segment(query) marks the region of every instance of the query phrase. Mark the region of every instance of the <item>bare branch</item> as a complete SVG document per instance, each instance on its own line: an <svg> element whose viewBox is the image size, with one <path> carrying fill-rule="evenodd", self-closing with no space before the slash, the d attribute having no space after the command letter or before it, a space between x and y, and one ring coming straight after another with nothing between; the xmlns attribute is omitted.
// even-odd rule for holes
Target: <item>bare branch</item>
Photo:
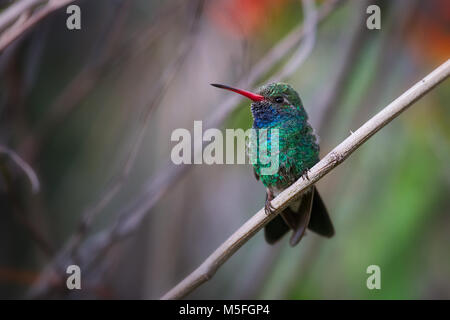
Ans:
<svg viewBox="0 0 450 320"><path fill-rule="evenodd" d="M0 16L0 31L3 30L14 23L18 19L26 12L30 10L34 7L46 1L44 0L23 0L12 4L6 9L4 11Z"/></svg>
<svg viewBox="0 0 450 320"><path fill-rule="evenodd" d="M305 15L304 22L304 33L306 34L305 39L302 43L297 52L284 67L281 72L276 75L272 78L271 82L276 82L282 79L290 77L303 63L311 53L314 47L316 41L317 23L317 11L313 0L302 0L303 11Z"/></svg>
<svg viewBox="0 0 450 320"><path fill-rule="evenodd" d="M40 185L39 180L35 172L31 166L27 163L16 153L12 150L6 147L0 145L0 153L2 153L8 155L26 175L28 178L30 182L32 190L33 193L37 193L40 189Z"/></svg>
<svg viewBox="0 0 450 320"><path fill-rule="evenodd" d="M355 65L355 61L362 47L361 44L367 34L367 29L363 27L365 22L366 16L364 13L369 4L371 3L370 0L366 0L364 1L359 1L354 12L356 19L351 25L346 39L344 39L345 45L343 51L337 60L335 73L330 75L330 80L325 87L318 100L314 108L317 112L315 119L318 125L313 127L324 136L324 124L329 123L329 117L334 114L334 109L338 106L351 74L352 69Z"/></svg>
<svg viewBox="0 0 450 320"><path fill-rule="evenodd" d="M141 28L133 34L128 36L126 43L119 43L121 41L122 26L126 16L126 12L129 5L129 0L127 2L117 6L116 9L117 13L112 28L107 26L109 30L101 49L91 53L90 62L85 65L71 80L56 97L50 105L48 110L32 132L27 135L20 144L18 150L27 155L26 159L33 159L41 148L46 136L48 136L56 126L69 116L80 103L93 89L97 87L99 81L109 72L117 66L133 60L141 54L164 34L164 30L170 25L177 16L172 13L181 5L166 5L163 9L158 11L156 15L157 17L149 27Z"/></svg>
<svg viewBox="0 0 450 320"><path fill-rule="evenodd" d="M198 5L194 13L188 39L185 40L179 48L175 58L165 69L165 71L162 75L160 80L152 90L150 101L146 103L142 116L143 120L138 123L139 127L131 148L126 156L126 160L118 175L102 194L99 201L93 206L87 209L82 215L81 230L85 233L86 229L97 215L119 192L128 178L129 174L135 163L136 158L141 147L152 112L159 105L172 81L175 79L176 74L187 58L195 43L194 38L195 38L198 25L203 8L204 0L199 0Z"/></svg>
<svg viewBox="0 0 450 320"><path fill-rule="evenodd" d="M309 180L301 178L283 192L272 201L272 205L275 209L272 215L266 215L264 208L261 209L232 235L201 264L198 268L162 297L162 299L178 299L187 295L212 277L220 267L224 263L244 244L265 225L300 195L304 191L340 164L360 146L372 136L429 91L450 76L450 59L449 59L387 106L363 125L329 153L308 172Z"/></svg>
<svg viewBox="0 0 450 320"><path fill-rule="evenodd" d="M33 222L31 217L24 214L20 199L21 198L14 195L13 180L5 176L6 183L10 192L7 192L10 202L10 207L12 214L17 220L21 224L28 230L30 236L38 247L46 256L50 256L54 253L54 249L44 233L42 232L37 224ZM30 181L32 193L37 193L40 189L40 182L33 168L26 162L14 151L4 146L0 145L0 154L5 154L23 171Z"/></svg>
<svg viewBox="0 0 450 320"><path fill-rule="evenodd" d="M0 53L13 42L39 22L53 12L64 6L76 1L74 0L50 0L44 5L42 9L37 10L21 23L15 24L10 28L5 30L0 37ZM6 26L24 14L26 14L33 6L38 4L43 1L24 0L9 8L0 18L0 28Z"/></svg>

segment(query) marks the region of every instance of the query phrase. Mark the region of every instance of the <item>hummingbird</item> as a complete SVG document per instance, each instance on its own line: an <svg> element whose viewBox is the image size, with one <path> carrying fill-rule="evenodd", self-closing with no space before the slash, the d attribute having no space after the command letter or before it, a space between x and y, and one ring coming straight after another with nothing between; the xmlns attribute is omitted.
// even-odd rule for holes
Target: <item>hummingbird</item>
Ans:
<svg viewBox="0 0 450 320"><path fill-rule="evenodd" d="M220 84L210 84L215 87L235 92L252 100L251 109L253 120L253 129L278 129L279 135L279 165L278 170L275 174L265 175L262 171L263 165L259 160L252 164L255 177L262 182L266 189L265 212L270 215L273 210L271 201L280 193L301 177L308 179L308 170L319 161L319 150L318 138L308 121L308 115L297 92L289 84L277 82L260 87L255 93ZM295 246L303 237L307 228L325 237L332 237L334 233L334 228L326 208L315 186L312 186L301 194L298 200L291 204L265 226L264 231L266 241L270 244L275 243L291 230L290 245ZM270 152L270 144L266 148Z"/></svg>

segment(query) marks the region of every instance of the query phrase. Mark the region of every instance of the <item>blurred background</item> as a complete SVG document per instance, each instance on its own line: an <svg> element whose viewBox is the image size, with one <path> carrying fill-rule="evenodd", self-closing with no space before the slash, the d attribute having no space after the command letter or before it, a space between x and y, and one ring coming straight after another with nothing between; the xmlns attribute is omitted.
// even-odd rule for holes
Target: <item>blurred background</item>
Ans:
<svg viewBox="0 0 450 320"><path fill-rule="evenodd" d="M174 166L170 160L172 130L180 127L193 131L193 120L204 120L204 127L249 129L252 123L248 101L208 85L214 82L252 89L272 79L299 54L304 59L282 77L298 91L320 138L322 157L369 118L450 57L450 1L443 0L349 1L312 1L318 21L314 34L304 32L305 13L303 1L289 0L151 0L68 1L81 7L81 30L67 30L65 6L49 14L0 52L0 298L118 299L123 298L156 299L185 277L265 203L264 185L254 179L250 165L200 165ZM317 184L334 223L337 235L326 240L310 232L295 249L288 246L287 237L272 247L265 242L261 231L253 237L205 284L188 296L194 299L450 299L450 107L450 83L448 79L387 126ZM82 290L65 290L66 269L69 264L78 264L82 271ZM381 8L381 30L366 28L367 7L375 3ZM367 290L367 266L378 265L381 269L381 290ZM19 1L0 1L0 16ZM27 12L30 17L45 9L43 3Z"/></svg>

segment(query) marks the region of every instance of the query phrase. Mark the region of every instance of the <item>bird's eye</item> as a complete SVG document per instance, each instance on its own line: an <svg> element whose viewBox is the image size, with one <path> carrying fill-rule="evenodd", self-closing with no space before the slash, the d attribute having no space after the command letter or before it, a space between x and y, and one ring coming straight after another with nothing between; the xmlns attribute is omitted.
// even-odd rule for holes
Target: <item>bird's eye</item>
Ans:
<svg viewBox="0 0 450 320"><path fill-rule="evenodd" d="M282 96L278 96L274 98L274 101L277 103L281 103L285 100L284 99Z"/></svg>

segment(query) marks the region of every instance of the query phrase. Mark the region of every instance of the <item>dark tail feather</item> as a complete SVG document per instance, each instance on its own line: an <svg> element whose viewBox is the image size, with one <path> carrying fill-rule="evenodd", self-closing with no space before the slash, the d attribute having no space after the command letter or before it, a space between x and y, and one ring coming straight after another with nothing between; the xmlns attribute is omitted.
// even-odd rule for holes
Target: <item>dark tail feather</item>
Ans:
<svg viewBox="0 0 450 320"><path fill-rule="evenodd" d="M273 243L275 242L291 229L294 230L290 239L290 245L295 246L300 241L304 234L309 223L314 194L312 190L302 195L301 201L298 209L295 213L290 207L287 208L270 222L265 226L265 237L268 243Z"/></svg>
<svg viewBox="0 0 450 320"><path fill-rule="evenodd" d="M264 229L264 233L266 241L270 244L274 244L276 242L287 233L290 229L288 226L284 221L281 215L278 215L266 225Z"/></svg>
<svg viewBox="0 0 450 320"><path fill-rule="evenodd" d="M310 221L309 222L308 228L313 231L323 236L327 237L331 237L334 235L335 231L327 210L316 188L314 188L313 207Z"/></svg>
<svg viewBox="0 0 450 320"><path fill-rule="evenodd" d="M311 190L303 194L300 205L297 212L292 212L295 218L295 222L291 228L293 229L293 233L290 239L290 245L295 246L302 238L309 224L311 216L313 205L314 192L315 191Z"/></svg>
<svg viewBox="0 0 450 320"><path fill-rule="evenodd" d="M292 211L288 206L281 214L276 217L265 226L265 238L268 243L272 244L276 242L290 230L294 230L292 235L289 243L293 246L299 242L304 234L306 224L309 229L325 237L330 237L334 235L334 229L325 206L320 196L315 187L314 187L312 192L303 196L301 204L297 212Z"/></svg>

